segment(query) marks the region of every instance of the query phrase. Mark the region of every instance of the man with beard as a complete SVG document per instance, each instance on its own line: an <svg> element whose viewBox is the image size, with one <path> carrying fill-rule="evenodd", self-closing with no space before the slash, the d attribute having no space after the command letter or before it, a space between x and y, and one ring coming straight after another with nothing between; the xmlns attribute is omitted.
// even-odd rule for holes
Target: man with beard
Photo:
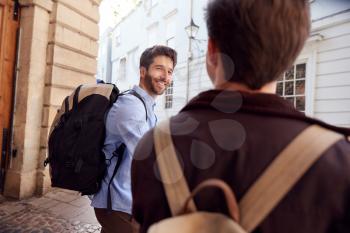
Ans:
<svg viewBox="0 0 350 233"><path fill-rule="evenodd" d="M137 225L132 219L131 213L132 203L130 172L132 158L136 145L144 133L155 126L157 119L154 112L155 103L155 99L158 95L162 95L169 84L171 83L173 71L177 61L177 52L170 48L165 46L154 46L145 50L140 59L140 83L132 88L129 93L121 95L109 111L106 120L106 136L103 151L109 164L107 174L103 180L100 191L93 197L91 205L95 208L95 213L98 220L102 227L101 233L115 232L122 233L138 232ZM121 155L121 159L117 174L113 174L118 161L117 157Z"/></svg>

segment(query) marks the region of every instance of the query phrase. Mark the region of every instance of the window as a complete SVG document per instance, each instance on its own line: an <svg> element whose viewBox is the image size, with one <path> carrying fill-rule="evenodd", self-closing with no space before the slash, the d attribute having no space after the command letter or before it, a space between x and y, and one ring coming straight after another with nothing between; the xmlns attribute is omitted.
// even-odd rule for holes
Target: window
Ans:
<svg viewBox="0 0 350 233"><path fill-rule="evenodd" d="M139 80L139 57L141 56L138 56L138 47L135 47L135 48L129 51L127 57L127 68L128 82L137 83Z"/></svg>
<svg viewBox="0 0 350 233"><path fill-rule="evenodd" d="M165 109L171 109L173 105L173 80L167 88L165 92Z"/></svg>
<svg viewBox="0 0 350 233"><path fill-rule="evenodd" d="M277 84L277 94L289 101L294 105L296 109L300 111L305 112L305 95L306 73L306 63L302 63L300 64L294 65L291 69L286 72L282 77L278 79Z"/></svg>
<svg viewBox="0 0 350 233"><path fill-rule="evenodd" d="M150 47L156 45L158 42L158 24L156 23L152 25L148 28L148 46Z"/></svg>
<svg viewBox="0 0 350 233"><path fill-rule="evenodd" d="M172 37L166 40L166 45L171 48L175 49L175 37Z"/></svg>
<svg viewBox="0 0 350 233"><path fill-rule="evenodd" d="M118 74L119 74L117 78L120 81L125 81L126 79L126 58L122 58L120 61L119 66L119 70Z"/></svg>
<svg viewBox="0 0 350 233"><path fill-rule="evenodd" d="M175 34L176 36L176 20L177 12L176 10L172 12L165 17L165 27L166 45L174 49L175 49L176 45Z"/></svg>
<svg viewBox="0 0 350 233"><path fill-rule="evenodd" d="M118 61L112 61L112 65L111 76L110 74L111 78L111 82L114 83L119 79L119 62L121 61L116 60Z"/></svg>

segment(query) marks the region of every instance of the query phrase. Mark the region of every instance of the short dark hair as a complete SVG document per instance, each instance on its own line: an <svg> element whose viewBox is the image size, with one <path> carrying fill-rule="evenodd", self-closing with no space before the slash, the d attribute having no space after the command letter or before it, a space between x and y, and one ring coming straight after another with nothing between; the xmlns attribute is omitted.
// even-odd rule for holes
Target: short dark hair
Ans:
<svg viewBox="0 0 350 233"><path fill-rule="evenodd" d="M155 45L155 46L148 48L142 53L140 60L140 67L145 67L147 70L149 67L153 62L155 57L160 56L166 56L170 58L173 62L173 67L175 67L177 63L177 52L173 49L169 47L160 45Z"/></svg>
<svg viewBox="0 0 350 233"><path fill-rule="evenodd" d="M266 84L275 80L283 74L294 62L303 47L305 42L309 35L310 27L309 0L211 0L208 4L206 14L206 19L209 36L219 49L223 57L225 73L231 73L226 77L228 81L243 83L253 90L259 89ZM232 60L234 65L234 73L231 77L232 71Z"/></svg>

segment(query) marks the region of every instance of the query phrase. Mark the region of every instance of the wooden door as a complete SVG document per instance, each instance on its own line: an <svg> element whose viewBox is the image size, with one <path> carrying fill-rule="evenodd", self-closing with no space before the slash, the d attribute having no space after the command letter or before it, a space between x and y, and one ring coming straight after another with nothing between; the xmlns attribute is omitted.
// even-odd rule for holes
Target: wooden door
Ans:
<svg viewBox="0 0 350 233"><path fill-rule="evenodd" d="M11 124L13 104L13 96L15 73L16 54L17 34L19 26L19 8L18 1L10 0L0 0L0 148L1 152L0 157L1 170L0 175L0 190L2 190L5 173L7 167L8 161L9 147L11 139Z"/></svg>

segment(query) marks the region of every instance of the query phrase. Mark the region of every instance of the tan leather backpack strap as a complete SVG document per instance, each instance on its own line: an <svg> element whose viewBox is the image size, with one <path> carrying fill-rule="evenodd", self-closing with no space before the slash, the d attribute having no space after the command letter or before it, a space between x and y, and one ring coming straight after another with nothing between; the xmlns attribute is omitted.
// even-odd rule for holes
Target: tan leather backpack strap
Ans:
<svg viewBox="0 0 350 233"><path fill-rule="evenodd" d="M291 142L279 155L263 173L247 192L247 193L242 199L239 204L241 219L241 226L248 232L252 232L265 218L292 188L303 175L319 158L329 147L342 138L344 138L344 136L335 132L328 130L316 125L312 125L306 129Z"/></svg>
<svg viewBox="0 0 350 233"><path fill-rule="evenodd" d="M201 191L206 188L215 188L213 187L220 189L224 194L228 210L231 217L234 220L238 223L240 222L239 210L236 198L230 186L222 180L218 179L207 179L199 184L192 192L190 198L189 196L186 202L184 208L186 213L187 212L187 206L190 200L192 200L194 196L195 196Z"/></svg>
<svg viewBox="0 0 350 233"><path fill-rule="evenodd" d="M156 158L161 178L165 191L170 209L173 216L181 214L184 208L185 201L191 194L189 190L188 185L186 181L179 161L176 155L175 149L172 140L170 130L170 120L165 120L167 121L160 122L154 130L154 141L156 154ZM192 199L187 207L191 211L196 211L196 207Z"/></svg>

